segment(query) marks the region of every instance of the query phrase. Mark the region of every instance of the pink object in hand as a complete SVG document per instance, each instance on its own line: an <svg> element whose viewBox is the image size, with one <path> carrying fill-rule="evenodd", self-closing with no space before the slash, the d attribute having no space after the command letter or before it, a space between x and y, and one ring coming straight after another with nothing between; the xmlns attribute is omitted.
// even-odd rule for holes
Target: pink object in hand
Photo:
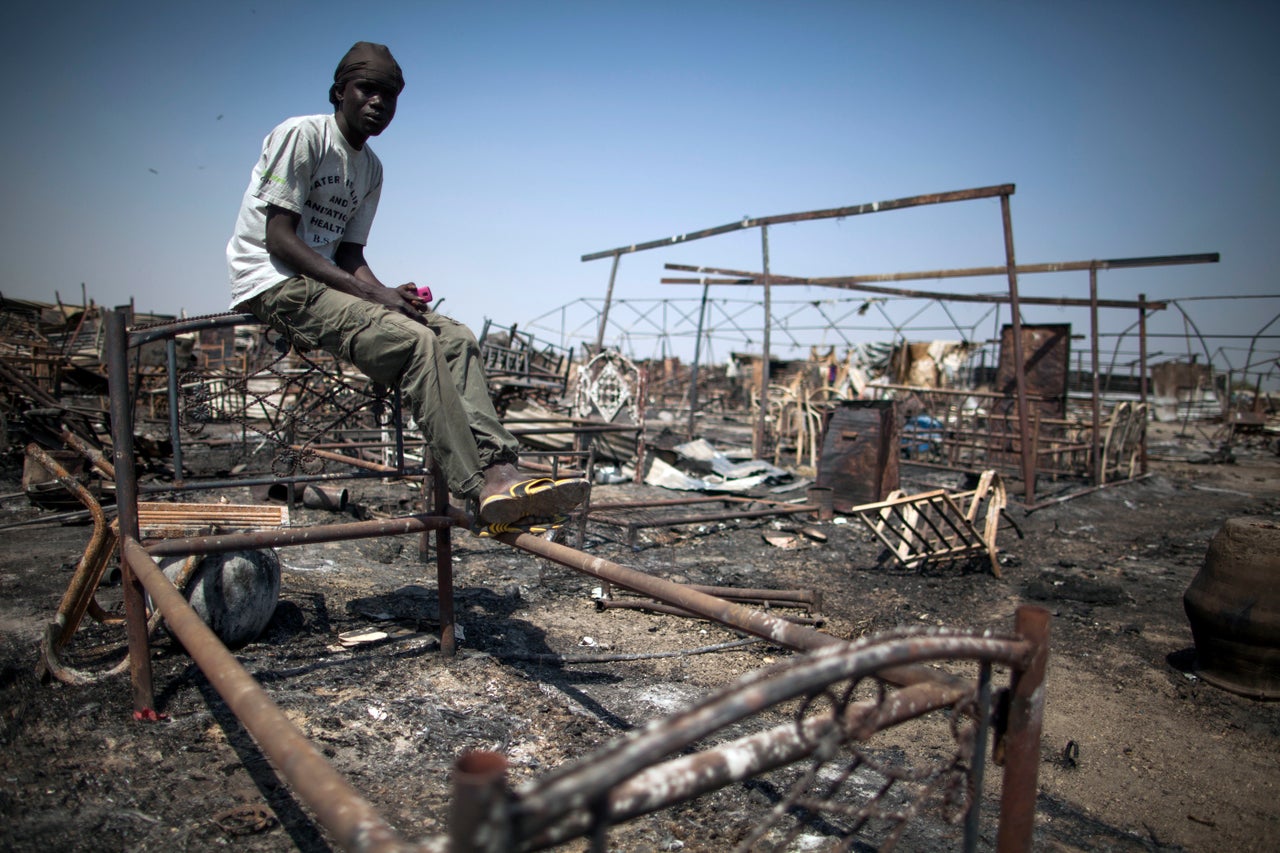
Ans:
<svg viewBox="0 0 1280 853"><path fill-rule="evenodd" d="M431 288L425 285L417 288L418 296L428 304L433 300Z"/></svg>

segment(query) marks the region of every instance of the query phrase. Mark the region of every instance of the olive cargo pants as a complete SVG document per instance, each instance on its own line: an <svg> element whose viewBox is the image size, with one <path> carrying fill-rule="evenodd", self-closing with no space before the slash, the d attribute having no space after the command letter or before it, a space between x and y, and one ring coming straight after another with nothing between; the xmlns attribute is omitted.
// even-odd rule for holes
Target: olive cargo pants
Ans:
<svg viewBox="0 0 1280 853"><path fill-rule="evenodd" d="M299 350L321 348L352 364L376 382L400 389L429 449L444 474L451 493L461 498L476 497L483 483L482 470L496 463L516 463L519 444L502 424L490 400L477 340L466 326L434 311L424 314L425 325L399 313L333 289L305 276L295 276L238 306L287 336Z"/></svg>

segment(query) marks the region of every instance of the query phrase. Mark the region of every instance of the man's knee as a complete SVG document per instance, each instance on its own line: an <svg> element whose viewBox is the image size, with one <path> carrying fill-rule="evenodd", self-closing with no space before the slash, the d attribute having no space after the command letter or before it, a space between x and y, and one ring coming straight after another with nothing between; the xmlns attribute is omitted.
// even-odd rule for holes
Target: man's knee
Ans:
<svg viewBox="0 0 1280 853"><path fill-rule="evenodd" d="M479 344L473 332L464 323L437 314L437 320L432 324L442 348L450 355L479 352Z"/></svg>
<svg viewBox="0 0 1280 853"><path fill-rule="evenodd" d="M433 359L437 344L434 334L423 325L396 312L388 310L373 318L366 326L348 340L349 359L366 374L386 384L398 384L405 373L421 362Z"/></svg>

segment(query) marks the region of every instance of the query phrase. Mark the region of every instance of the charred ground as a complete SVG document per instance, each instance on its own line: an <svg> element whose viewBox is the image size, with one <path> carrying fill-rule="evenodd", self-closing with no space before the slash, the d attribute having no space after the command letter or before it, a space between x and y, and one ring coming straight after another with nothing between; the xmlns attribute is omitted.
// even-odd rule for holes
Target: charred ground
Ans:
<svg viewBox="0 0 1280 853"><path fill-rule="evenodd" d="M975 566L908 571L881 564L878 543L855 523L820 525L828 540L780 550L762 537L780 522L746 521L673 529L629 549L610 528L589 527L587 551L670 579L717 585L821 589L827 632L846 638L913 623L1006 630L1019 603L1040 603L1054 613L1037 821L1037 850L1270 850L1280 830L1280 704L1256 702L1221 691L1195 677L1182 594L1202 563L1209 540L1228 517L1280 515L1280 460L1267 446L1237 448L1234 464L1188 464L1204 447L1167 429L1152 435L1152 477L1035 511L1009 510L1023 533L1002 529L1003 579ZM736 639L732 632L708 623L630 610L596 611L590 592L599 582L493 542L459 534L455 539L458 612L466 636L456 659L437 653L434 571L412 536L285 549L282 600L267 632L238 655L298 726L407 838L444 831L452 760L466 748L497 749L509 755L517 782L579 757L632 726L688 705L710 689L787 652L761 644L710 654L560 666L552 656L690 650ZM329 844L190 660L167 639L158 640L154 663L160 724L133 721L127 677L87 687L39 684L33 676L39 633L52 615L89 535L86 526L40 525L6 530L0 565L0 811L5 849L325 850ZM617 850L719 850L731 845L761 794L745 786L642 821L615 836ZM411 508L418 495L404 486L366 481L353 492L354 511L398 513ZM87 622L72 644L78 665L115 660L121 631ZM345 649L337 635L369 626L397 627L403 637ZM646 486L598 486L596 500L670 495ZM7 500L0 523L37 515L21 500ZM296 510L305 524L344 519L318 511ZM919 486L952 485L927 472L908 471ZM0 492L19 492L17 469L8 468ZM98 597L109 609L119 597L109 586Z"/></svg>

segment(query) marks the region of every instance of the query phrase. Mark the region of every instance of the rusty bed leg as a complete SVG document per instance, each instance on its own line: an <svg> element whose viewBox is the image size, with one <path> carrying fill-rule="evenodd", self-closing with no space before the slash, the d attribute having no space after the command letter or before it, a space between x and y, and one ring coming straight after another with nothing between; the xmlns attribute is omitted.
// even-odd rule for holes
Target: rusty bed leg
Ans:
<svg viewBox="0 0 1280 853"><path fill-rule="evenodd" d="M452 656L456 654L456 623L453 594L454 584L452 562L452 525L444 525L436 530L436 550L438 601L438 612L440 624L440 647L443 655ZM433 512L438 515L446 515L449 505L449 492L442 470L433 461L431 479Z"/></svg>
<svg viewBox="0 0 1280 853"><path fill-rule="evenodd" d="M1031 850L1038 785L1038 771L1045 696L1045 676L1049 647L1049 630L1050 616L1047 610L1033 606L1018 607L1015 620L1016 633L1033 644L1033 653L1030 664L1024 669L1017 670L1011 675L1010 701L1006 728L1002 738L1004 746L1004 764L997 849L1000 853L1017 853Z"/></svg>
<svg viewBox="0 0 1280 853"><path fill-rule="evenodd" d="M95 593L110 557L116 548L117 538L99 502L54 459L33 443L27 447L26 453L55 475L61 484L79 499L89 511L93 520L94 531L59 605L54 622L47 626L42 642L41 656L36 668L36 676L42 680L52 675L64 681L69 675L58 659L59 653L68 643L80 625L86 613L91 611Z"/></svg>
<svg viewBox="0 0 1280 853"><path fill-rule="evenodd" d="M212 685L303 802L314 811L321 823L344 849L356 851L389 851L405 849L399 836L326 760L288 719L161 572L156 562L134 538L122 537L122 565L146 587L169 626Z"/></svg>
<svg viewBox="0 0 1280 853"><path fill-rule="evenodd" d="M133 420L127 359L127 345L124 315L117 311L104 312L105 352L108 370L113 459L116 481L118 520L121 542L138 539L137 499L138 491L134 461ZM140 719L154 719L155 715L146 608L143 589L126 560L121 559L123 593L129 651L134 716Z"/></svg>
<svg viewBox="0 0 1280 853"><path fill-rule="evenodd" d="M471 750L461 755L455 762L452 774L452 794L450 802L449 828L450 848L453 853L504 853L517 848L511 825L510 793L506 776L508 764L506 757L500 753L481 750Z"/></svg>

